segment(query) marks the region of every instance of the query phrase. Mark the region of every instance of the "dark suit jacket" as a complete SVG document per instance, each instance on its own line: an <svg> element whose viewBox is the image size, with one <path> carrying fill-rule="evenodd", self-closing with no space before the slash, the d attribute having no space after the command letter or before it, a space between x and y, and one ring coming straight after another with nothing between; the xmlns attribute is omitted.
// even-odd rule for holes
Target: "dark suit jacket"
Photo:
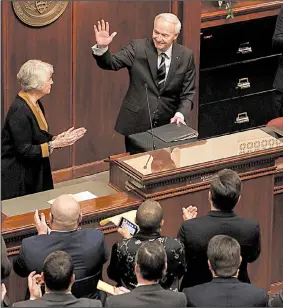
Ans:
<svg viewBox="0 0 283 308"><path fill-rule="evenodd" d="M210 282L189 288L184 289L183 292L185 293L188 303L188 307L266 307L268 304L268 295L265 290L250 284L240 282L237 278L215 278Z"/></svg>
<svg viewBox="0 0 283 308"><path fill-rule="evenodd" d="M11 271L11 264L7 256L7 254L6 245L2 235L1 236L1 278L2 280L9 276Z"/></svg>
<svg viewBox="0 0 283 308"><path fill-rule="evenodd" d="M145 87L146 83L148 86L148 92L149 100L154 126L161 126L169 123L175 112L179 111L186 117L192 108L195 89L195 67L193 54L191 50L174 42L173 46L171 62L164 89L159 91L157 85L157 61L158 53L153 43L152 39L140 39L134 40L127 46L123 48L116 54L112 56L109 51L101 56L94 56L99 67L103 69L112 70L116 71L126 67L129 73L130 83L128 90L123 100L117 120L115 128L116 131L126 136L148 130L150 126Z"/></svg>
<svg viewBox="0 0 283 308"><path fill-rule="evenodd" d="M230 212L226 213L218 211L210 211L207 216L200 217L184 222L180 228L178 236L185 246L187 263L187 271L184 276L182 283L181 290L185 287L189 287L211 281L212 275L209 269L207 259L207 248L209 240L216 235L222 234L230 236L236 239L239 243L241 247L242 262L241 264L238 279L243 282L250 282L247 270L247 263L255 261L258 257L261 251L260 238L260 228L258 223L254 220L237 216L234 212Z"/></svg>
<svg viewBox="0 0 283 308"><path fill-rule="evenodd" d="M273 37L272 42L273 42L273 46L277 52L282 53L283 53L283 6L282 6L279 14L277 20ZM277 72L274 83L274 88L283 92L283 56L281 55Z"/></svg>
<svg viewBox="0 0 283 308"><path fill-rule="evenodd" d="M74 266L74 271L76 278L76 280L92 276L102 271L103 264L108 260L108 253L104 241L104 236L101 231L89 229L82 229L80 230L65 232L59 232L53 231L49 234L33 236L23 240L18 256L14 261L14 269L17 274L22 277L27 277L31 271L36 271L37 273L41 273L43 269L44 260L50 253L58 250L62 250L71 255ZM95 293L90 297L95 298Z"/></svg>
<svg viewBox="0 0 283 308"><path fill-rule="evenodd" d="M156 284L157 285L148 285L140 286L131 291L131 292L120 295L111 296L106 299L105 307L149 307L186 307L186 298L183 293L168 291L170 290L164 290L160 285Z"/></svg>
<svg viewBox="0 0 283 308"><path fill-rule="evenodd" d="M84 298L78 299L71 294L54 293L50 293L48 294L44 294L42 298L34 300L30 300L19 302L13 304L13 307L102 307L102 305L100 301L91 299Z"/></svg>
<svg viewBox="0 0 283 308"><path fill-rule="evenodd" d="M283 289L281 290L280 290L279 294L277 294L273 296L270 297L269 304L270 307L283 307Z"/></svg>
<svg viewBox="0 0 283 308"><path fill-rule="evenodd" d="M185 271L185 253L183 244L177 239L161 236L160 233L146 234L139 232L130 239L125 239L114 244L112 248L111 260L107 271L109 278L117 282L119 286L123 286L129 289L133 289L137 283L136 277L134 269L135 263L135 256L138 249L144 241L154 240L158 241L164 246L167 256L167 274L163 281L159 284L165 289L169 289L174 291L178 291L178 284L179 280L183 275Z"/></svg>

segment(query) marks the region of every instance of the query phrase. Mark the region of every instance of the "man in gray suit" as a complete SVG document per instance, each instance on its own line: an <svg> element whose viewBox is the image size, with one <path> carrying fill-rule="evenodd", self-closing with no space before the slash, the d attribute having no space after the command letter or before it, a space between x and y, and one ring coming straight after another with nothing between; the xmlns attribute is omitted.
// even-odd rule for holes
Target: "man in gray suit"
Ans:
<svg viewBox="0 0 283 308"><path fill-rule="evenodd" d="M186 299L184 294L182 293L165 290L160 286L159 282L165 275L167 267L167 259L164 247L156 241L146 241L138 250L135 259L136 263L135 267L135 271L138 283L136 288L130 292L124 294L108 297L106 301L106 307L148 307L152 307L156 306L161 307L186 307Z"/></svg>
<svg viewBox="0 0 283 308"><path fill-rule="evenodd" d="M13 307L66 307L64 306L73 307L102 307L101 301L84 298L78 299L71 294L71 289L75 280L74 267L71 256L62 251L55 251L46 258L41 275L36 273L35 271L30 274L28 278L28 283L30 294L30 300L19 302L14 304ZM45 293L42 297L41 286L44 282L45 286Z"/></svg>
<svg viewBox="0 0 283 308"><path fill-rule="evenodd" d="M116 123L115 130L126 137L126 150L128 145L128 135L143 132L150 129L150 121L147 100L150 106L151 119L153 127L158 127L173 122L180 123L185 123L187 117L193 106L193 102L195 91L195 66L193 52L189 49L175 42L181 30L181 24L178 18L174 14L168 13L162 13L155 17L153 31L151 39L144 39L132 40L132 42L114 55L110 54L108 47L117 33L109 34L109 24L103 20L99 21L97 26L94 26L96 44L92 48L93 54L99 67L106 70L119 70L123 68L127 68L129 73L130 81L128 90L124 98Z"/></svg>

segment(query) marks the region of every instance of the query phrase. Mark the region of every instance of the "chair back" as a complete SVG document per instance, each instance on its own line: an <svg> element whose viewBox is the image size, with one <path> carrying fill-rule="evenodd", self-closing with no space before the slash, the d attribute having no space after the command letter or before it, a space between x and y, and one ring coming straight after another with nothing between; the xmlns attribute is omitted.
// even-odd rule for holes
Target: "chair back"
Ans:
<svg viewBox="0 0 283 308"><path fill-rule="evenodd" d="M280 117L273 119L269 121L266 125L267 126L273 126L283 131L283 117Z"/></svg>
<svg viewBox="0 0 283 308"><path fill-rule="evenodd" d="M97 289L97 284L99 280L100 280L102 276L102 272L101 271L97 273L97 274L80 279L76 280L75 281L72 287L72 293L75 297L80 298L84 297L85 298L96 299L100 299L99 293Z"/></svg>

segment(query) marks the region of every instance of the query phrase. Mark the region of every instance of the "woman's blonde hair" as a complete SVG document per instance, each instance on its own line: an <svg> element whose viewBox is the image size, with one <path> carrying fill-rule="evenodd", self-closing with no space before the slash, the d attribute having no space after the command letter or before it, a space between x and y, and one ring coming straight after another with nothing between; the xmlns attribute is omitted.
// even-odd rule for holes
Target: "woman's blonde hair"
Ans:
<svg viewBox="0 0 283 308"><path fill-rule="evenodd" d="M17 79L23 91L27 92L36 90L41 91L44 85L49 79L53 73L53 67L51 64L44 62L40 60L30 60L26 62L25 62L20 69L17 75Z"/></svg>

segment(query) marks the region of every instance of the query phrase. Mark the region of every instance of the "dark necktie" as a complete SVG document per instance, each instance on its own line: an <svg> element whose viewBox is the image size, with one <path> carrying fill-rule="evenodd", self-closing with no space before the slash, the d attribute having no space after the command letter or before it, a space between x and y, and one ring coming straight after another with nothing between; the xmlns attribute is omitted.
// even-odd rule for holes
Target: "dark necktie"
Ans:
<svg viewBox="0 0 283 308"><path fill-rule="evenodd" d="M158 88L159 90L163 89L164 85L165 85L166 69L165 64L165 60L166 56L165 53L161 53L161 61L159 67L157 71L157 78Z"/></svg>

